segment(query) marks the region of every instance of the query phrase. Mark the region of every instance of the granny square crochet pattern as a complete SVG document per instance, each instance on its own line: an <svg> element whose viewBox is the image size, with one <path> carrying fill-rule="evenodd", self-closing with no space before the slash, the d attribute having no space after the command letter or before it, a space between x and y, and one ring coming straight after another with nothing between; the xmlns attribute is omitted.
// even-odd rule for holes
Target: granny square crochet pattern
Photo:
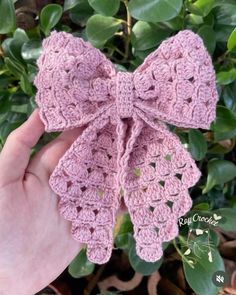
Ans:
<svg viewBox="0 0 236 295"><path fill-rule="evenodd" d="M193 203L187 190L198 181L201 174L191 156L182 145L177 136L169 131L165 123L181 127L207 129L215 117L215 111L218 98L215 81L215 74L211 59L200 37L189 30L184 30L162 42L158 49L151 53L133 73L116 71L112 63L97 49L87 42L64 32L54 32L43 41L43 51L37 62L39 71L34 82L38 90L36 100L40 110L40 115L48 132L69 130L81 126L86 127L81 136L74 142L61 159L50 177L50 185L55 193L60 197L59 210L63 217L71 222L71 232L74 238L87 246L87 256L90 261L100 264L107 262L110 258L113 246L113 230L120 203L124 200L134 226L134 234L137 254L144 260L150 262L157 261L163 255L162 242L173 240L178 234L177 219L189 211Z"/></svg>

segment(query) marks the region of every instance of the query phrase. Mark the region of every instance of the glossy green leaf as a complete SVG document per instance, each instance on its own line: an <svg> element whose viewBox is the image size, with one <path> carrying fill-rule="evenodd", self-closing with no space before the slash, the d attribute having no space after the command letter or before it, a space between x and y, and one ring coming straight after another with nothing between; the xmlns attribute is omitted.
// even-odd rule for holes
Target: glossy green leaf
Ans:
<svg viewBox="0 0 236 295"><path fill-rule="evenodd" d="M236 45L236 27L232 32L228 40L227 45L228 50L231 51L234 49L235 49Z"/></svg>
<svg viewBox="0 0 236 295"><path fill-rule="evenodd" d="M75 278L78 278L89 275L90 274L94 271L95 265L94 263L90 262L87 258L85 249L82 249L79 253L70 264L68 270L71 276Z"/></svg>
<svg viewBox="0 0 236 295"><path fill-rule="evenodd" d="M222 25L215 23L214 27L216 39L217 42L227 43L227 41L231 33L233 28L231 27L233 26L227 25Z"/></svg>
<svg viewBox="0 0 236 295"><path fill-rule="evenodd" d="M189 10L195 14L197 14L204 17L207 16L214 6L215 2L215 0L197 0L192 4L188 5Z"/></svg>
<svg viewBox="0 0 236 295"><path fill-rule="evenodd" d="M15 11L13 1L11 0L1 0L0 3L0 34L5 34L11 32L15 29L16 23Z"/></svg>
<svg viewBox="0 0 236 295"><path fill-rule="evenodd" d="M65 0L64 3L64 11L69 10L73 8L77 5L81 3L83 1L79 0Z"/></svg>
<svg viewBox="0 0 236 295"><path fill-rule="evenodd" d="M152 52L153 52L153 48L149 48L151 49L143 50L138 50L134 49L133 52L134 55L137 59L137 66L141 64L142 64L143 60Z"/></svg>
<svg viewBox="0 0 236 295"><path fill-rule="evenodd" d="M4 142L9 134L15 129L20 126L23 122L11 123L7 121L6 121L0 124L0 139L3 143Z"/></svg>
<svg viewBox="0 0 236 295"><path fill-rule="evenodd" d="M182 19L181 15L177 15L176 17L168 21L163 22L164 25L168 28L175 31L181 30L182 28L183 19Z"/></svg>
<svg viewBox="0 0 236 295"><path fill-rule="evenodd" d="M235 81L229 85L225 86L224 87L222 90L222 98L226 107L232 111L232 112L236 114L236 102L235 98L236 88L236 81Z"/></svg>
<svg viewBox="0 0 236 295"><path fill-rule="evenodd" d="M21 46L22 45L29 40L29 38L25 31L26 30L20 29L22 28L18 28L14 31L13 38L20 41L21 42Z"/></svg>
<svg viewBox="0 0 236 295"><path fill-rule="evenodd" d="M115 241L116 247L120 248L121 249L128 249L130 245L130 239L132 236L133 231L133 227L132 223L128 214L126 214L122 216L122 222L118 232L115 237Z"/></svg>
<svg viewBox="0 0 236 295"><path fill-rule="evenodd" d="M170 20L178 15L182 7L183 1L181 0L131 0L128 5L130 12L130 13L135 19L140 20L151 22L158 22Z"/></svg>
<svg viewBox="0 0 236 295"><path fill-rule="evenodd" d="M31 40L23 44L21 51L21 54L24 60L29 61L33 61L37 60L40 55L42 51L42 47L41 42L42 41L38 40L31 39Z"/></svg>
<svg viewBox="0 0 236 295"><path fill-rule="evenodd" d="M189 255L187 259L194 262L194 268L190 267L188 263L184 261L183 262L184 271L186 279L189 285L197 295L218 295L219 288L213 283L212 278L213 274L217 271L224 271L224 264L222 259L217 249L211 247L211 249L206 247L205 250L199 253L199 258L194 255L194 259ZM210 254L212 258L212 262L210 262Z"/></svg>
<svg viewBox="0 0 236 295"><path fill-rule="evenodd" d="M97 14L89 18L88 22L87 23L86 32L88 39L93 45L98 47L104 45L108 39L109 39L117 32L120 27L120 25L122 22L122 20L111 17L102 16Z"/></svg>
<svg viewBox="0 0 236 295"><path fill-rule="evenodd" d="M20 84L21 88L24 92L30 96L33 94L32 90L32 86L29 80L27 75L26 74L22 74L24 75L21 75L20 80Z"/></svg>
<svg viewBox="0 0 236 295"><path fill-rule="evenodd" d="M235 231L236 229L236 209L230 208L222 208L215 210L211 213L216 214L216 218L218 219L218 226L224 230L227 231Z"/></svg>
<svg viewBox="0 0 236 295"><path fill-rule="evenodd" d="M224 71L218 72L216 76L217 80L217 84L218 83L222 85L227 85L235 81L236 81L236 69L234 68L233 68L228 71Z"/></svg>
<svg viewBox="0 0 236 295"><path fill-rule="evenodd" d="M209 209L209 204L205 202L203 202L196 204L193 208L194 212L195 210L200 211L208 211Z"/></svg>
<svg viewBox="0 0 236 295"><path fill-rule="evenodd" d="M120 6L120 0L88 0L88 1L90 5L97 13L107 16L111 16L115 15L118 11Z"/></svg>
<svg viewBox="0 0 236 295"><path fill-rule="evenodd" d="M235 178L236 176L236 165L232 162L226 160L214 159L208 162L208 172L207 181L206 185L203 190L203 193L207 193L210 190L216 185L221 185Z"/></svg>
<svg viewBox="0 0 236 295"><path fill-rule="evenodd" d="M40 14L40 22L41 28L44 33L46 36L49 35L51 29L54 28L59 21L62 15L63 11L62 7L60 5L56 4L49 4L43 8Z"/></svg>
<svg viewBox="0 0 236 295"><path fill-rule="evenodd" d="M12 111L8 113L6 118L9 123L18 123L20 124L24 122L27 118L27 117L26 113L23 113L13 112Z"/></svg>
<svg viewBox="0 0 236 295"><path fill-rule="evenodd" d="M9 38L5 39L3 43L2 42L2 47L4 51L4 54L5 56L17 61L25 65L21 53L21 49L23 44L28 41L28 36L23 33L24 31L20 29L18 29L15 31L14 38Z"/></svg>
<svg viewBox="0 0 236 295"><path fill-rule="evenodd" d="M5 114L7 114L11 109L11 102L9 100L9 93L7 92L2 92L0 98L1 98L0 101L0 115Z"/></svg>
<svg viewBox="0 0 236 295"><path fill-rule="evenodd" d="M170 32L170 30L164 29L160 29L160 27L159 26L155 24L142 21L137 21L133 27L132 31L132 35L131 42L133 46L136 50L144 50L149 49L155 47L162 41L169 36Z"/></svg>
<svg viewBox="0 0 236 295"><path fill-rule="evenodd" d="M202 133L198 130L191 129L189 132L188 137L189 135L189 150L195 160L199 161L205 157L207 150L207 144L205 139Z"/></svg>
<svg viewBox="0 0 236 295"><path fill-rule="evenodd" d="M236 134L236 116L232 111L227 108L223 106L218 106L217 108L216 115L216 119L212 124L211 128L214 132L214 137L215 141L223 140L226 139L234 137Z"/></svg>
<svg viewBox="0 0 236 295"><path fill-rule="evenodd" d="M186 18L186 19L189 24L198 26L204 23L203 17L192 13L191 13L187 15Z"/></svg>
<svg viewBox="0 0 236 295"><path fill-rule="evenodd" d="M212 11L205 17L204 18L204 22L205 24L210 26L213 27L214 27L215 23L215 18L213 13Z"/></svg>
<svg viewBox="0 0 236 295"><path fill-rule="evenodd" d="M141 273L142 275L147 276L151 274L159 269L163 261L163 258L153 263L144 261L137 255L135 247L135 242L133 241L128 254L129 256L129 260L132 267L135 271Z"/></svg>
<svg viewBox="0 0 236 295"><path fill-rule="evenodd" d="M23 66L18 62L7 57L5 59L5 64L7 68L16 78L20 78L23 73L25 73L25 70Z"/></svg>
<svg viewBox="0 0 236 295"><path fill-rule="evenodd" d="M210 54L214 54L213 53L215 49L216 43L215 33L211 26L205 25L203 25L197 32L199 36L203 39L204 43Z"/></svg>
<svg viewBox="0 0 236 295"><path fill-rule="evenodd" d="M88 18L92 16L94 12L94 11L90 5L89 4L87 0L80 0L79 4L77 5L71 10L69 15L71 20L76 24L83 26L87 23Z"/></svg>
<svg viewBox="0 0 236 295"><path fill-rule="evenodd" d="M228 3L228 1L224 3L223 4L221 0L217 5L216 9L214 9L214 13L216 18L216 23L219 25L225 25L236 26L236 4L234 0L234 3Z"/></svg>

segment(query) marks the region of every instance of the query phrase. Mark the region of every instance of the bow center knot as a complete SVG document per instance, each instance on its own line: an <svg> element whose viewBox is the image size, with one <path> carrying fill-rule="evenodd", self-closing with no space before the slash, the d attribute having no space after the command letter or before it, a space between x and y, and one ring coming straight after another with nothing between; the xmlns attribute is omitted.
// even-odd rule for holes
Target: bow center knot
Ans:
<svg viewBox="0 0 236 295"><path fill-rule="evenodd" d="M118 72L116 78L116 100L117 112L121 119L122 118L127 118L132 117L133 113L133 107L134 91L133 74L128 72Z"/></svg>

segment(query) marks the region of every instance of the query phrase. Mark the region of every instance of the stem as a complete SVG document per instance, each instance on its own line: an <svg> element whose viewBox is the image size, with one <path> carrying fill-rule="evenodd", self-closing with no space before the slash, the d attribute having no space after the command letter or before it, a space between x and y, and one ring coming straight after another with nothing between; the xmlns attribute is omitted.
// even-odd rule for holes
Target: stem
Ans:
<svg viewBox="0 0 236 295"><path fill-rule="evenodd" d="M89 282L89 283L84 291L84 295L90 295L93 290L97 284L97 283L99 280L105 268L105 265L102 265L98 270L96 274L94 276Z"/></svg>
<svg viewBox="0 0 236 295"><path fill-rule="evenodd" d="M127 59L129 55L129 48L131 37L132 20L128 7L128 0L124 0L124 4L126 8L127 16L126 27L127 25L127 37L125 43L125 59Z"/></svg>
<svg viewBox="0 0 236 295"><path fill-rule="evenodd" d="M189 262L187 258L186 260L186 258L178 247L176 243L176 241L174 238L173 243L173 244L176 250L181 257L183 261L185 261L190 267L194 269L194 266L190 263Z"/></svg>

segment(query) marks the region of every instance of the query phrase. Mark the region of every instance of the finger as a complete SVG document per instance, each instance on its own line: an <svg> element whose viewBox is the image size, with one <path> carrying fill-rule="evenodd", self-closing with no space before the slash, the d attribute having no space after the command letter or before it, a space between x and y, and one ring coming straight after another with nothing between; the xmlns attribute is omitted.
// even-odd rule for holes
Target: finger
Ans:
<svg viewBox="0 0 236 295"><path fill-rule="evenodd" d="M1 183L9 183L20 179L24 177L25 170L28 165L31 151L31 149L37 142L41 136L44 132L44 126L40 119L39 115L38 110L35 110L28 119L25 123L24 123L18 128L11 132L7 139L5 144L0 155L0 175Z"/></svg>
<svg viewBox="0 0 236 295"><path fill-rule="evenodd" d="M51 142L42 148L35 156L30 163L27 169L27 171L31 172L39 176L44 176L49 179L49 177L55 168L59 161L59 160L65 153L70 147L73 142L80 136L84 129L85 128L75 128L77 129L66 131L64 132Z"/></svg>

